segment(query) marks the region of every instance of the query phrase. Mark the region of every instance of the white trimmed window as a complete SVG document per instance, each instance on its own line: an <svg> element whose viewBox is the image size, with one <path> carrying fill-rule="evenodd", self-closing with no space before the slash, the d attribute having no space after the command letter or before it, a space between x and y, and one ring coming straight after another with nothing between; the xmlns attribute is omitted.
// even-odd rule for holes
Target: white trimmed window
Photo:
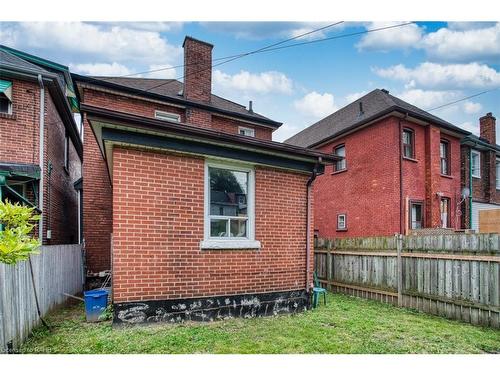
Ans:
<svg viewBox="0 0 500 375"><path fill-rule="evenodd" d="M251 128L243 127L238 127L238 134L241 135L252 137L255 137L255 130Z"/></svg>
<svg viewBox="0 0 500 375"><path fill-rule="evenodd" d="M475 150L471 150L471 169L472 177L480 178L481 177L480 168L481 163L480 162L480 152L479 152Z"/></svg>
<svg viewBox="0 0 500 375"><path fill-rule="evenodd" d="M174 122L180 122L180 115L178 114L167 112L165 111L155 110L155 118L160 120Z"/></svg>
<svg viewBox="0 0 500 375"><path fill-rule="evenodd" d="M500 158L496 158L496 189L500 190Z"/></svg>
<svg viewBox="0 0 500 375"><path fill-rule="evenodd" d="M339 230L343 230L347 229L346 216L346 214L341 214L337 215L337 229Z"/></svg>
<svg viewBox="0 0 500 375"><path fill-rule="evenodd" d="M260 248L260 242L255 240L255 216L254 201L255 193L254 170L252 166L206 161L205 166L205 212L204 239L201 244L201 249L253 249Z"/></svg>

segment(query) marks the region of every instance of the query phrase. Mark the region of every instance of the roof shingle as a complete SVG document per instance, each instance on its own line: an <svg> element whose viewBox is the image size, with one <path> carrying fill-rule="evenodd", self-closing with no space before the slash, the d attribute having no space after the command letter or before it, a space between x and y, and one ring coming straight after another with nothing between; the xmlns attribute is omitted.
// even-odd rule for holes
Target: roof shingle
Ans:
<svg viewBox="0 0 500 375"><path fill-rule="evenodd" d="M420 117L438 125L463 134L468 134L470 133L446 121L423 110L400 99L390 94L385 90L376 89L328 116L317 122L286 140L285 143L305 147L311 147L363 124L393 110L394 110Z"/></svg>

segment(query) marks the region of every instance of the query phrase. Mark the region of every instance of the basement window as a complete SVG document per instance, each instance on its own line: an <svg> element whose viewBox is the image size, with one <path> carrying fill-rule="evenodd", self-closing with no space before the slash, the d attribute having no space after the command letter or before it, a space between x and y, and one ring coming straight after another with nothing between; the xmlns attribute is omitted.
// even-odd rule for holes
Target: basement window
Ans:
<svg viewBox="0 0 500 375"><path fill-rule="evenodd" d="M178 114L167 112L165 111L155 110L155 118L160 120L172 122L180 122L180 115Z"/></svg>
<svg viewBox="0 0 500 375"><path fill-rule="evenodd" d="M12 81L0 80L0 113L11 114L12 114Z"/></svg>
<svg viewBox="0 0 500 375"><path fill-rule="evenodd" d="M337 216L337 230L346 230L347 228L346 218L346 214L340 214L338 215Z"/></svg>
<svg viewBox="0 0 500 375"><path fill-rule="evenodd" d="M254 171L252 167L211 162L206 162L205 171L205 237L201 244L202 249L251 249L260 248L260 241L255 241L254 228L255 219L254 214Z"/></svg>

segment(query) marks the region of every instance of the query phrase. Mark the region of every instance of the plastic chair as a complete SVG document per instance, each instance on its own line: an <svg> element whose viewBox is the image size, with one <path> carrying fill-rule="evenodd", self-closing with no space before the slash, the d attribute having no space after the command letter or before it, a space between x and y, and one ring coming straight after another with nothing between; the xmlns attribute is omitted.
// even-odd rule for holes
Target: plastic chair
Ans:
<svg viewBox="0 0 500 375"><path fill-rule="evenodd" d="M326 306L326 289L320 286L320 282L315 271L313 274L314 281L313 294L313 308L316 308L318 304L318 298L319 298L322 293L324 298L324 303Z"/></svg>

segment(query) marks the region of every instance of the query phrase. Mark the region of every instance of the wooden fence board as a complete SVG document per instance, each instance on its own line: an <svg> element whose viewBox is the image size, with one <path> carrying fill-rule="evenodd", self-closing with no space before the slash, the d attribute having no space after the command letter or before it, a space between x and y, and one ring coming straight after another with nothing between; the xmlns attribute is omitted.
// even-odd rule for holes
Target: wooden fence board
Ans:
<svg viewBox="0 0 500 375"><path fill-rule="evenodd" d="M11 342L14 349L18 347L28 337L31 332L40 322L37 312L29 263L25 261L13 266L0 264L0 353L6 351ZM32 261L34 278L41 312L43 316L68 298L61 293L76 294L82 291L83 282L82 254L80 245L57 245L55 246L41 246L40 254L31 256Z"/></svg>
<svg viewBox="0 0 500 375"><path fill-rule="evenodd" d="M499 328L500 324L500 293L499 289L500 269L500 236L496 234L462 235L447 234L427 236L408 236L403 238L402 266L401 271L402 294L400 298L402 306L453 319ZM398 274L396 244L395 238L377 237L360 239L324 240L317 243L329 244L318 251L315 256L320 262L315 262L317 269L325 283L331 290L398 305Z"/></svg>

